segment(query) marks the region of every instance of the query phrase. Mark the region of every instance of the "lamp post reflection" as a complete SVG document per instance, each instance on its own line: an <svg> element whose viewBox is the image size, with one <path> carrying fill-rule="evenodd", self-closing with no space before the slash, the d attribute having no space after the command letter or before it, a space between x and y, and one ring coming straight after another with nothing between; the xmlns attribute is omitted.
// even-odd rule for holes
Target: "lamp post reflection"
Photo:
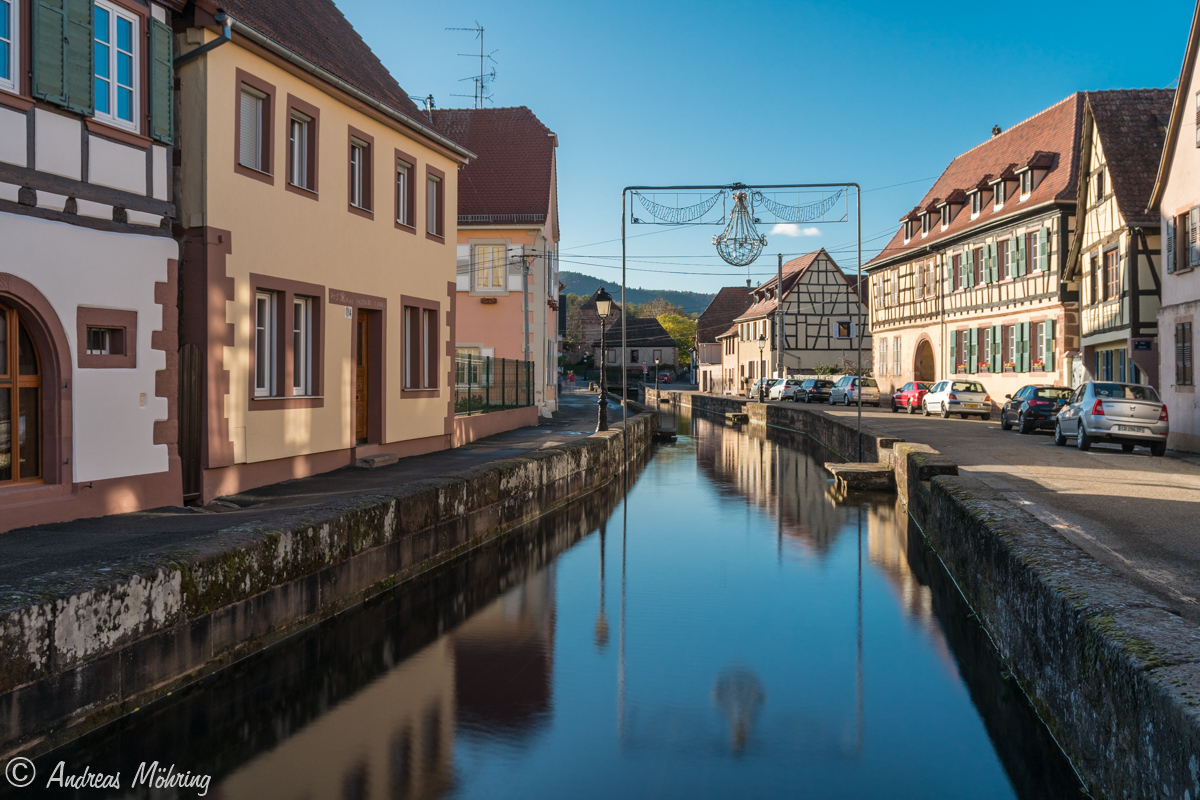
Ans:
<svg viewBox="0 0 1200 800"><path fill-rule="evenodd" d="M609 627L605 613L605 557L606 523L602 522L599 531L599 607L594 632L595 645L598 651L603 652L607 646L609 635Z"/></svg>

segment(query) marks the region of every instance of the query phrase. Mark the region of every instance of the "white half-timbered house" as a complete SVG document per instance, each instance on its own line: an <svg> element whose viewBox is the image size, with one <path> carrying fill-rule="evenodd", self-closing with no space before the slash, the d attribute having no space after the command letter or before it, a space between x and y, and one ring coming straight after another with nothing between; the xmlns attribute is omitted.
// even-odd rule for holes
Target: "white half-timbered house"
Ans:
<svg viewBox="0 0 1200 800"><path fill-rule="evenodd" d="M1078 231L1069 252L1063 280L1080 285L1082 356L1076 382L1085 374L1096 380L1159 384L1157 312L1161 298L1160 228L1158 215L1146 211L1175 94L1173 90L1146 89L1086 92L1083 122L1077 208Z"/></svg>
<svg viewBox="0 0 1200 800"><path fill-rule="evenodd" d="M901 220L901 226L887 246L866 267L871 283L871 332L875 342L875 374L883 392L894 391L908 381L934 381L956 373L973 374L996 400L1028 383L1069 386L1078 349L1077 289L1061 280L1074 218L1083 94L1073 95L955 158L915 208Z"/></svg>
<svg viewBox="0 0 1200 800"><path fill-rule="evenodd" d="M176 413L178 244L172 239L173 49L170 15L184 6L183 0L11 0L0 3L0 532L22 526L182 503Z"/></svg>

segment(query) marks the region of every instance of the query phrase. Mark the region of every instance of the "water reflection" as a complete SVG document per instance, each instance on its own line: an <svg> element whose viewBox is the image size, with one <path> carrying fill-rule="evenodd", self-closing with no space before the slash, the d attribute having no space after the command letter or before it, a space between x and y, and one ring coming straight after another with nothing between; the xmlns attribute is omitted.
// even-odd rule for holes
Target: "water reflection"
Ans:
<svg viewBox="0 0 1200 800"><path fill-rule="evenodd" d="M923 539L891 497L830 502L824 451L782 432L740 431L686 413L678 418L679 442L658 449L625 486L616 482L565 509L246 662L182 694L39 759L39 772L58 759L129 774L147 757L215 775L220 798L717 797L752 796L998 798L1066 797L1079 793L1069 768L1012 683Z"/></svg>

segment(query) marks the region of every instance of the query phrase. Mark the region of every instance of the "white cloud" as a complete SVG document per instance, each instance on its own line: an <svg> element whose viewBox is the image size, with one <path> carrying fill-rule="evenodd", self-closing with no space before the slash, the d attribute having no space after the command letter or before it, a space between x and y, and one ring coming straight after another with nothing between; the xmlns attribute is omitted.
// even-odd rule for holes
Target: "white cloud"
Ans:
<svg viewBox="0 0 1200 800"><path fill-rule="evenodd" d="M776 223L769 233L773 235L780 235L794 238L810 236L820 236L821 232L818 227L812 226L805 228L801 228L798 224L790 223Z"/></svg>

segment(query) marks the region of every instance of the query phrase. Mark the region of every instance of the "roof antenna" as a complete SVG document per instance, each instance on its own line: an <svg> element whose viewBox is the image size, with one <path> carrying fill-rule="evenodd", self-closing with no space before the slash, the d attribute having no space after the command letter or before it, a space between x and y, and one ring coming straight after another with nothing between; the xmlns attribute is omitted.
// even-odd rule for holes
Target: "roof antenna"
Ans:
<svg viewBox="0 0 1200 800"><path fill-rule="evenodd" d="M435 104L433 94L429 94L425 97L415 96L409 96L409 99L419 104L424 104L426 115L430 124L433 125L433 119L432 110L436 107Z"/></svg>
<svg viewBox="0 0 1200 800"><path fill-rule="evenodd" d="M491 68L490 72L486 70L486 62L498 63L492 56L499 50L494 50L489 53L484 52L484 29L476 20L475 27L446 28L445 30L475 32L480 44L478 57L473 54L457 54L462 57L479 58L479 75L461 79L462 81L469 80L474 82L473 102L476 109L482 108L485 102L492 102L492 96L488 91L490 83L496 79L495 67ZM453 94L457 97L466 97L467 95Z"/></svg>

